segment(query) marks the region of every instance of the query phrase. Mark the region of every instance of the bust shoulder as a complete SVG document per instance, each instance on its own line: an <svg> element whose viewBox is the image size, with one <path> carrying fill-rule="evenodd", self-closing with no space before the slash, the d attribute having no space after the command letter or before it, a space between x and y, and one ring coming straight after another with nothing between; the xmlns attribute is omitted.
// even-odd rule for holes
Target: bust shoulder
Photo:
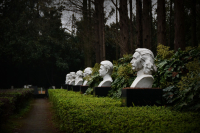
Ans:
<svg viewBox="0 0 200 133"><path fill-rule="evenodd" d="M131 87L138 88L151 88L154 81L154 79L152 75L143 75L145 76L140 76L135 79L131 86Z"/></svg>
<svg viewBox="0 0 200 133"><path fill-rule="evenodd" d="M111 86L112 80L108 79L110 80L104 80L101 82L100 83L98 86L99 87Z"/></svg>

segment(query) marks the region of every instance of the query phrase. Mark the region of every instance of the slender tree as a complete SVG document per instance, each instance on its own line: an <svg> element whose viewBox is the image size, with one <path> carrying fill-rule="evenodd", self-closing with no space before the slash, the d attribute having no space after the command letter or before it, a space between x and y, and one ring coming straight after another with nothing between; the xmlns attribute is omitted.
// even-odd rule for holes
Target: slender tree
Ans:
<svg viewBox="0 0 200 133"><path fill-rule="evenodd" d="M99 63L103 60L105 60L105 50L104 35L104 8L103 6L104 0L96 0L94 1L95 9L94 17L95 21L95 41L96 45L95 49L96 53L96 62Z"/></svg>
<svg viewBox="0 0 200 133"><path fill-rule="evenodd" d="M146 48L151 49L151 18L150 14L151 10L151 5L150 7L151 3L151 0L143 0L143 47Z"/></svg>
<svg viewBox="0 0 200 133"><path fill-rule="evenodd" d="M129 3L130 7L129 5L130 10L129 8L130 12L130 53L133 53L134 52L133 47L133 27L132 18L133 14L132 9L132 0L129 0Z"/></svg>
<svg viewBox="0 0 200 133"><path fill-rule="evenodd" d="M157 32L157 40L158 44L166 45L166 21L165 6L165 0L158 0L157 3L157 20L158 18L157 25L158 25Z"/></svg>
<svg viewBox="0 0 200 133"><path fill-rule="evenodd" d="M139 47L143 47L143 32L142 28L143 30L142 26L143 28L142 23L142 1L140 0L136 0L136 27L137 41L136 40L138 49Z"/></svg>
<svg viewBox="0 0 200 133"><path fill-rule="evenodd" d="M115 10L116 14L116 36L118 36L118 0L116 0L116 12ZM120 58L119 57L119 46L117 42L116 44L116 59Z"/></svg>
<svg viewBox="0 0 200 133"><path fill-rule="evenodd" d="M175 33L174 48L175 50L179 50L177 49L180 48L183 50L185 49L185 37L184 22L184 0L174 0L175 17L174 23L175 29Z"/></svg>
<svg viewBox="0 0 200 133"><path fill-rule="evenodd" d="M120 55L121 57L125 54L129 53L128 41L129 37L128 22L129 24L128 19L128 13L127 4L127 0L120 0L120 6L119 10L120 18Z"/></svg>
<svg viewBox="0 0 200 133"><path fill-rule="evenodd" d="M198 42L197 44L196 33L196 27L197 29L196 22L196 0L191 0L191 7L192 21L192 28L191 26L192 32L192 44L193 48L195 46L197 46Z"/></svg>

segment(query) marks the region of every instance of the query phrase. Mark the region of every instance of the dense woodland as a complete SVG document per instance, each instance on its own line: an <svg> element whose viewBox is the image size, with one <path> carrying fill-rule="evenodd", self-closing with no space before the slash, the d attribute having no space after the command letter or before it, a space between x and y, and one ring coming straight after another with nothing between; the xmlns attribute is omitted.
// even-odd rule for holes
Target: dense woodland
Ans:
<svg viewBox="0 0 200 133"><path fill-rule="evenodd" d="M116 60L126 54L133 54L136 48L141 47L151 49L155 55L158 44L169 46L171 50L177 51L179 48L183 50L188 46L196 47L200 42L200 1L196 0L160 0L154 1L155 5L151 0L89 0L6 0L0 0L0 69L0 78L1 84L0 88L21 87L26 84L30 84L43 87L47 87L54 86L59 87L64 83L66 74L72 71L82 70L86 67L91 66L106 59L111 61ZM72 12L71 21L72 28L71 32L62 26L61 20L62 14L64 10ZM106 22L115 14L115 21L106 26ZM110 3L109 11L105 10L106 3ZM74 14L79 14L81 19L76 18Z"/></svg>

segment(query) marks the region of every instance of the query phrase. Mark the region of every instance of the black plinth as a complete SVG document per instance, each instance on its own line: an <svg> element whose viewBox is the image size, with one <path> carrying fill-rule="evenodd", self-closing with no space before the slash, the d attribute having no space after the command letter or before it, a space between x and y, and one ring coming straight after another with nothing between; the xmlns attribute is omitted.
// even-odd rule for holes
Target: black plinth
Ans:
<svg viewBox="0 0 200 133"><path fill-rule="evenodd" d="M85 93L89 86L80 86L81 95L82 94L84 94Z"/></svg>
<svg viewBox="0 0 200 133"><path fill-rule="evenodd" d="M144 106L148 105L150 106L155 105L160 106L162 102L162 89L158 88L123 88L122 91L122 106L128 106L126 107L133 106L133 102L135 106Z"/></svg>
<svg viewBox="0 0 200 133"><path fill-rule="evenodd" d="M68 91L72 90L72 86L74 85L68 85L67 90L68 88Z"/></svg>
<svg viewBox="0 0 200 133"><path fill-rule="evenodd" d="M63 84L62 87L63 89L67 89L68 85L69 84Z"/></svg>
<svg viewBox="0 0 200 133"><path fill-rule="evenodd" d="M94 97L95 96L105 97L109 94L108 93L111 89L111 87L94 87L93 92Z"/></svg>
<svg viewBox="0 0 200 133"><path fill-rule="evenodd" d="M80 91L80 85L73 85L73 91L78 92Z"/></svg>

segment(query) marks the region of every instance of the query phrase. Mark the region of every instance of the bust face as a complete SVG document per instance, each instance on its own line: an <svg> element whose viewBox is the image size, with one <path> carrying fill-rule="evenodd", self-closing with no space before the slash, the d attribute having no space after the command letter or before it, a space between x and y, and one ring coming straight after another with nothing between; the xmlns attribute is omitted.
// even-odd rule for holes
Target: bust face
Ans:
<svg viewBox="0 0 200 133"><path fill-rule="evenodd" d="M105 66L101 65L99 70L99 74L102 78L103 77L107 74L107 68L106 70Z"/></svg>
<svg viewBox="0 0 200 133"><path fill-rule="evenodd" d="M90 69L85 69L84 74L83 72L84 77L85 77L91 74L92 73Z"/></svg>
<svg viewBox="0 0 200 133"><path fill-rule="evenodd" d="M77 71L76 75L78 76L82 76L82 71Z"/></svg>
<svg viewBox="0 0 200 133"><path fill-rule="evenodd" d="M138 52L136 52L133 54L133 58L130 63L132 64L132 69L136 71L140 71L138 70L142 69L142 67L140 55Z"/></svg>
<svg viewBox="0 0 200 133"><path fill-rule="evenodd" d="M71 72L70 74L72 77L72 79L76 77L76 76L75 72Z"/></svg>
<svg viewBox="0 0 200 133"><path fill-rule="evenodd" d="M71 80L72 78L71 73L68 77L68 80Z"/></svg>

